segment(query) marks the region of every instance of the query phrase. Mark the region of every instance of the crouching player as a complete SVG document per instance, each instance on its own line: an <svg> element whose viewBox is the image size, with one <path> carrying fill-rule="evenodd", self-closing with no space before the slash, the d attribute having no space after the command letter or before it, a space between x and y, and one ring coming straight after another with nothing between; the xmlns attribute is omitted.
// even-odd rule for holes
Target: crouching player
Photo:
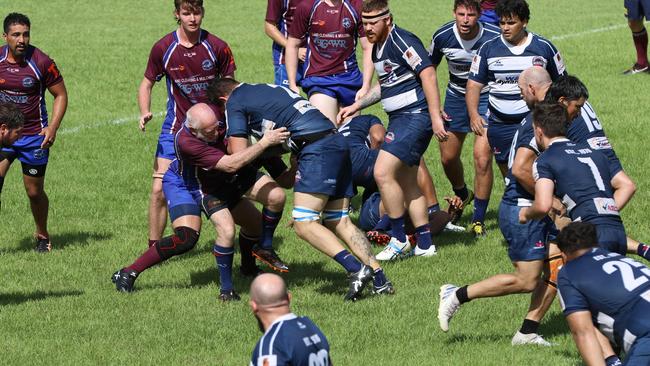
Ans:
<svg viewBox="0 0 650 366"><path fill-rule="evenodd" d="M306 100L289 89L273 85L240 83L231 79L220 79L210 85L208 93L212 101L226 107L229 148L235 153L247 148L249 135L286 126L291 135L289 146L297 156L298 164L294 188L294 228L298 236L323 253L337 261L349 273L349 290L344 299L356 301L369 281L374 281L373 293L392 294L394 290L371 251L370 244L363 234L351 221L348 214L350 197L353 193L349 149L345 138L338 133L333 123ZM350 254L340 243L337 236L345 242L357 258ZM320 224L322 213L324 225Z"/></svg>
<svg viewBox="0 0 650 366"><path fill-rule="evenodd" d="M118 291L131 292L136 279L141 272L158 263L191 250L197 243L201 226L201 210L211 220L217 231L217 237L213 249L220 275L221 291L219 297L222 301L239 300L239 296L234 291L231 276L232 268L235 221L242 226L241 247L251 247L255 237L264 232L261 247L253 248L257 256L277 270L286 272L288 268L269 246L276 226L266 225L260 228L261 217L250 201L242 198L243 194L281 213L285 200L284 191L271 179L248 165L261 155L266 148L284 142L290 134L284 129L268 130L257 144L232 155L226 155L226 147L219 121L214 111L207 104L197 104L188 110L185 124L175 135L176 158L163 178L163 185L175 234L164 238L152 246L131 265L116 272L112 279ZM243 263L249 266L246 270L255 272L254 263Z"/></svg>

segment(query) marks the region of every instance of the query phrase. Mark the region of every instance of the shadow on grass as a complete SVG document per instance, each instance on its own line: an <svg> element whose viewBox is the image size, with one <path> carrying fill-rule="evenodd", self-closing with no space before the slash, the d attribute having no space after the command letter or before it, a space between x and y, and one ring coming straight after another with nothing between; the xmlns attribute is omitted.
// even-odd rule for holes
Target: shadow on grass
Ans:
<svg viewBox="0 0 650 366"><path fill-rule="evenodd" d="M99 242L109 240L113 238L113 233L99 233L82 231L84 232L71 232L51 235L51 239L53 250L63 249L69 246L85 246ZM3 253L9 253L26 252L34 250L35 244L35 239L30 236L28 237L24 237L20 242L18 247L14 248L0 250Z"/></svg>
<svg viewBox="0 0 650 366"><path fill-rule="evenodd" d="M510 335L498 334L467 334L461 333L459 334L455 334L449 337L445 342L450 345L452 344L459 343L469 344L474 343L493 343L502 342L505 340L509 341L511 337Z"/></svg>
<svg viewBox="0 0 650 366"><path fill-rule="evenodd" d="M547 315L542 322L541 327L541 333L545 336L555 336L569 333L569 328L564 316L563 313L555 312Z"/></svg>
<svg viewBox="0 0 650 366"><path fill-rule="evenodd" d="M50 298L57 298L71 296L79 296L83 295L83 291L75 290L71 291L38 291L31 293L0 293L0 306L20 305L20 304L31 301L37 301L44 300Z"/></svg>

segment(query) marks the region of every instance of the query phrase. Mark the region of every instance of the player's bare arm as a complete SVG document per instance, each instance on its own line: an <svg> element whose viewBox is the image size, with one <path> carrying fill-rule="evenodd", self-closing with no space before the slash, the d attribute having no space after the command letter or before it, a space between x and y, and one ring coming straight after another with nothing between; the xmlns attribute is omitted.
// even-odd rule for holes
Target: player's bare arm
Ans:
<svg viewBox="0 0 650 366"><path fill-rule="evenodd" d="M591 366L596 366L605 365L602 349L601 348L596 337L596 330L593 325L591 313L587 311L578 311L567 316L566 320L569 325L572 335L580 353L586 365Z"/></svg>
<svg viewBox="0 0 650 366"><path fill-rule="evenodd" d="M634 194L636 190L636 186L634 183L624 171L620 171L613 177L611 181L611 185L614 190L614 199L619 210L622 210L627 204Z"/></svg>
<svg viewBox="0 0 650 366"><path fill-rule="evenodd" d="M445 129L441 116L440 99L437 82L436 72L433 67L427 67L420 72L419 76L422 82L422 87L426 98L434 135L438 141L447 141L449 133Z"/></svg>
<svg viewBox="0 0 650 366"><path fill-rule="evenodd" d="M481 91L484 86L485 85L472 80L468 80L466 88L466 103L468 112L470 119L470 125L473 132L478 136L482 136L484 132L484 125L486 125L485 120L481 116L478 110L480 98Z"/></svg>
<svg viewBox="0 0 650 366"><path fill-rule="evenodd" d="M285 59L287 74L287 78L289 83L289 87L293 92L300 93L296 83L297 70L298 66L299 52L299 48L301 41L300 39L292 37L288 37L286 42L285 53Z"/></svg>
<svg viewBox="0 0 650 366"><path fill-rule="evenodd" d="M368 41L366 37L359 38L362 49L363 59L363 83L361 88L356 94L355 100L358 100L366 94L370 90L372 83L374 72L374 65L372 61L372 44Z"/></svg>
<svg viewBox="0 0 650 366"><path fill-rule="evenodd" d="M535 185L535 197L532 207L521 209L519 213L519 220L522 224L527 222L530 220L537 220L541 219L547 215L551 209L553 201L554 183L552 180L546 178L538 179Z"/></svg>
<svg viewBox="0 0 650 366"><path fill-rule="evenodd" d="M217 162L215 169L227 172L228 173L233 173L247 165L260 156L265 149L271 146L283 143L289 138L290 134L285 127L275 129L267 130L259 142L243 149L230 155L226 155Z"/></svg>
<svg viewBox="0 0 650 366"><path fill-rule="evenodd" d="M48 90L54 98L53 102L52 115L51 119L47 127L43 128L39 135L43 135L45 136L41 145L41 149L49 148L54 144L57 132L67 109L68 99L67 90L63 81L49 87Z"/></svg>
<svg viewBox="0 0 650 366"><path fill-rule="evenodd" d="M359 111L380 101L381 99L381 88L379 84L377 84L371 88L369 92L350 106L342 108L337 115L337 119L338 123L342 123L342 121Z"/></svg>
<svg viewBox="0 0 650 366"><path fill-rule="evenodd" d="M142 79L138 92L138 104L140 112L139 123L139 127L141 131L145 132L145 125L151 120L153 116L150 110L151 104L151 95L154 83L146 77Z"/></svg>
<svg viewBox="0 0 650 366"><path fill-rule="evenodd" d="M512 167L512 173L517 180L527 192L534 196L535 190L535 181L533 177L533 164L537 156L531 149L524 147L519 147L516 151Z"/></svg>
<svg viewBox="0 0 650 366"><path fill-rule="evenodd" d="M287 40L277 27L276 25L270 22L266 21L265 22L264 26L265 34L270 38L276 43L284 48L286 48L287 42Z"/></svg>

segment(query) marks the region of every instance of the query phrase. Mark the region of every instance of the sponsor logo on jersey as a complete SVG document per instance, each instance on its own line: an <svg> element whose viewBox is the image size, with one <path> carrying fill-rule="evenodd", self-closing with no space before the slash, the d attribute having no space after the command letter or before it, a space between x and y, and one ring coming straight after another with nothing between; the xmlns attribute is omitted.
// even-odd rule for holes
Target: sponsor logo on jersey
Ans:
<svg viewBox="0 0 650 366"><path fill-rule="evenodd" d="M411 46L404 52L402 56L407 63L408 63L410 67L414 69L418 67L422 62L422 59L415 50L412 46Z"/></svg>
<svg viewBox="0 0 650 366"><path fill-rule="evenodd" d="M9 67L11 68L7 68L7 71L11 73L19 73L20 71L20 69L18 68L13 68Z"/></svg>
<svg viewBox="0 0 650 366"><path fill-rule="evenodd" d="M594 137L587 140L589 146L595 150L612 149L612 147L609 141L608 142L608 138L603 136L604 137Z"/></svg>
<svg viewBox="0 0 650 366"><path fill-rule="evenodd" d="M393 66L389 60L385 60L383 64L383 68L386 73L391 73L393 69Z"/></svg>
<svg viewBox="0 0 650 366"><path fill-rule="evenodd" d="M183 71L185 70L185 66L184 65L180 65L176 67L170 67L169 70L172 71Z"/></svg>
<svg viewBox="0 0 650 366"><path fill-rule="evenodd" d="M535 249L541 249L545 248L545 246L543 242L541 241L537 241L534 246Z"/></svg>
<svg viewBox="0 0 650 366"><path fill-rule="evenodd" d="M388 132L385 136L385 142L387 143L391 143L394 139L395 137L393 132Z"/></svg>
<svg viewBox="0 0 650 366"><path fill-rule="evenodd" d="M343 19L342 24L345 29L347 29L351 27L352 23L350 19L346 17L346 18Z"/></svg>
<svg viewBox="0 0 650 366"><path fill-rule="evenodd" d="M536 56L532 58L532 65L534 66L545 67L546 65L546 61L543 57L539 56Z"/></svg>
<svg viewBox="0 0 650 366"><path fill-rule="evenodd" d="M326 22L323 20L317 20L312 22L312 25L320 26L322 26L320 27L325 26Z"/></svg>
<svg viewBox="0 0 650 366"><path fill-rule="evenodd" d="M34 85L35 81L33 78L29 77L25 77L22 81L22 83L23 87L28 88L32 87Z"/></svg>
<svg viewBox="0 0 650 366"><path fill-rule="evenodd" d="M190 58L197 55L196 52L187 52L182 55L185 57L186 57Z"/></svg>
<svg viewBox="0 0 650 366"><path fill-rule="evenodd" d="M208 71L214 68L214 64L211 60L207 59L205 59L202 63L202 68L204 71Z"/></svg>
<svg viewBox="0 0 650 366"><path fill-rule="evenodd" d="M481 60L481 56L477 55L474 55L472 59L472 63L470 68L470 72L474 74L478 74L479 72L479 68Z"/></svg>
<svg viewBox="0 0 650 366"><path fill-rule="evenodd" d="M598 197L593 199L596 209L599 214L609 215L613 215L620 216L618 207L615 202L613 198Z"/></svg>
<svg viewBox="0 0 650 366"><path fill-rule="evenodd" d="M0 77L0 84L4 84L6 82L5 79L1 79Z"/></svg>
<svg viewBox="0 0 650 366"><path fill-rule="evenodd" d="M38 173L37 169L31 168L33 169L29 169L29 173L34 176L35 175Z"/></svg>

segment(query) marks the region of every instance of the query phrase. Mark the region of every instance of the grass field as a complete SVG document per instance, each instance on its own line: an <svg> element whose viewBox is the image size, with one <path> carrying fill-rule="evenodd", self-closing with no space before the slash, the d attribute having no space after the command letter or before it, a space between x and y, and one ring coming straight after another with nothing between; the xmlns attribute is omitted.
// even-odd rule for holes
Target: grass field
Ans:
<svg viewBox="0 0 650 366"><path fill-rule="evenodd" d="M50 230L55 251L44 256L32 252L33 224L17 165L11 169L3 190L0 235L0 364L185 364L240 365L249 363L251 350L260 335L247 304L249 283L236 276L235 286L243 296L242 303L219 304L217 273L210 250L215 231L206 225L196 250L145 272L137 281L137 291L128 295L116 293L109 275L131 262L146 248L148 199L152 159L162 118L158 113L145 134L138 131L136 93L152 43L175 28L172 1L5 1L2 10L25 12L32 19L32 43L56 59L69 91L70 105L52 153L47 176L47 189L50 199ZM475 301L464 306L446 335L439 330L436 318L438 286L447 282L466 284L511 269L495 215L504 185L496 183L487 220L489 236L476 242L467 234L446 235L438 239L439 255L431 259L412 259L384 266L398 292L394 297L368 298L355 304L342 302L347 280L337 264L316 252L284 225L291 213L287 208L275 244L293 271L284 276L294 296L293 311L311 317L329 338L334 364L411 365L575 365L581 362L556 302L542 324L540 332L557 346L549 348L510 347L510 339L520 325L530 300L525 295ZM638 192L623 214L629 234L642 240L650 237L647 209L650 160L642 138L648 113L647 94L650 75L623 77L620 72L634 62L634 49L623 15L623 1L598 0L578 2L555 0L530 0L532 16L529 29L550 38L563 53L569 72L578 75L590 89L591 100L630 176L637 182ZM219 1L207 1L204 27L230 43L236 59L238 79L251 82L272 82L270 42L263 33L265 0ZM450 19L452 1L392 0L396 24L415 32L427 45L434 30ZM437 148L433 142L426 156L441 198L451 191L440 166ZM151 110L161 112L164 107L164 87L156 86ZM441 89L446 81L444 66L439 72ZM472 166L468 148L464 155L466 168ZM371 111L386 119L376 106Z"/></svg>

